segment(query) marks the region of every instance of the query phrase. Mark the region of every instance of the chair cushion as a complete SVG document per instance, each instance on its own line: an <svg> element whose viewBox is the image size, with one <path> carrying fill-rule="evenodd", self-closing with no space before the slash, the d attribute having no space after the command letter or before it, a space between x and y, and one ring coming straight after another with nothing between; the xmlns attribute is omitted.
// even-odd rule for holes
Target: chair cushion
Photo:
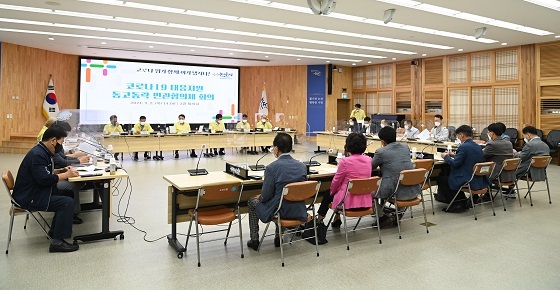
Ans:
<svg viewBox="0 0 560 290"><path fill-rule="evenodd" d="M482 188L484 189L477 190L471 189L471 194L475 194L480 195L485 194L488 190L488 188ZM464 190L468 192L468 187L463 187L462 190ZM504 184L503 182L502 184Z"/></svg>
<svg viewBox="0 0 560 290"><path fill-rule="evenodd" d="M364 208L346 209L345 212L347 217L360 217L373 214L373 208L371 207L369 208Z"/></svg>
<svg viewBox="0 0 560 290"><path fill-rule="evenodd" d="M218 206L212 207L202 208L198 209L198 223L204 225L215 225L219 224L228 223L236 219L236 214L231 209L224 206ZM188 215L194 216L194 208L188 211Z"/></svg>
<svg viewBox="0 0 560 290"><path fill-rule="evenodd" d="M292 227L301 225L311 221L312 219L311 215L308 214L307 219L308 220L303 222L297 219L282 219L281 222L281 226L284 227ZM277 219L279 218L274 218L275 221L279 220Z"/></svg>
<svg viewBox="0 0 560 290"><path fill-rule="evenodd" d="M409 200L396 200L396 205L399 207L406 207L415 206L420 204L421 200L420 198L416 197L416 198ZM391 203L395 203L395 200L393 199L390 200Z"/></svg>

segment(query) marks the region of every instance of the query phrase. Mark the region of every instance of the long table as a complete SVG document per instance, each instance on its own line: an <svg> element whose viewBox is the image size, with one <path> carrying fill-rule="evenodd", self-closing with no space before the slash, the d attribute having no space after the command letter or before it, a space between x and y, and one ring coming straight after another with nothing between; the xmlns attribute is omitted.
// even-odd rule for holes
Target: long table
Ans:
<svg viewBox="0 0 560 290"><path fill-rule="evenodd" d="M186 250L182 243L177 240L177 223L189 221L188 210L196 207L196 199L199 189L202 185L220 182L236 182L241 181L243 185L243 190L240 201L242 214L247 212L246 203L249 198L259 194L262 187L263 180L242 180L235 177L222 171L211 172L207 175L197 176L191 176L187 174L166 175L162 177L169 183L168 190L168 221L171 225L171 234L167 236L168 242L177 252L178 258L182 258L183 254ZM307 176L309 180L316 180L321 182L320 193L330 190L331 183L338 167L330 164L323 164L312 168L318 173ZM235 205L237 199L213 201L208 201L201 199L199 206L203 207L219 205ZM252 171L250 175L262 175L265 171ZM439 168L432 173L432 182L439 173ZM379 171L376 168L371 175L378 175ZM439 166L444 162L435 163ZM321 198L317 198L317 202L320 202Z"/></svg>
<svg viewBox="0 0 560 290"><path fill-rule="evenodd" d="M438 148L442 151L441 149L446 149L450 144L454 149L456 146L454 142L435 143L432 141L424 141L416 140L412 141L402 137L398 137L396 141L404 143L411 149L416 148L417 152L423 152L433 154L438 153ZM316 132L316 142L318 147L329 148L344 151L345 142L348 135L344 133L340 134L336 134L331 132ZM380 139L376 136L365 136L368 140L368 146L366 152L372 153L382 147Z"/></svg>
<svg viewBox="0 0 560 290"><path fill-rule="evenodd" d="M271 146L275 137L278 132L245 132L232 131L221 133L199 133L177 134L161 134L139 135L122 135L118 136L106 135L102 136L100 143L106 148L111 144L113 148L113 152L130 152L153 151L165 151L180 150L201 149L203 144L208 148L231 148L242 147L265 146ZM286 131L285 133L290 134L293 140L296 131Z"/></svg>

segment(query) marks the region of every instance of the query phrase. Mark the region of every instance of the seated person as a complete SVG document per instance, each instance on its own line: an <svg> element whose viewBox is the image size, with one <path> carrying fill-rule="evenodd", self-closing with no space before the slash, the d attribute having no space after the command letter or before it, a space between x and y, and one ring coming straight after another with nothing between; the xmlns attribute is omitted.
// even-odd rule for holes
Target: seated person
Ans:
<svg viewBox="0 0 560 290"><path fill-rule="evenodd" d="M347 136L344 148L351 155L347 157L339 160L337 171L332 181L330 191L324 193L322 201L318 210L318 219L323 220L328 210L329 203L331 203L334 210L341 202L345 195L349 179L362 178L367 178L371 177L372 168L372 162L370 157L363 154L367 147L367 140L362 134L352 133ZM372 206L372 197L369 193L364 195L348 195L345 202L345 209L360 208L368 208ZM339 214L337 213L332 226L336 228L341 226Z"/></svg>
<svg viewBox="0 0 560 290"><path fill-rule="evenodd" d="M483 150L483 158L486 163L490 161L496 163L494 170L491 175L490 180L496 179L498 174L501 170L503 161L507 159L512 158L513 147L511 141L503 140L501 136L503 135L502 126L496 123L493 123L488 126L488 131L487 135L488 141L486 145ZM515 176L513 176L503 181L511 181L515 180Z"/></svg>
<svg viewBox="0 0 560 290"><path fill-rule="evenodd" d="M434 116L434 127L431 129L430 134L432 136L432 140L435 141L443 142L448 141L449 136L449 132L447 128L442 124L443 116L438 114Z"/></svg>
<svg viewBox="0 0 560 290"><path fill-rule="evenodd" d="M369 117L365 117L361 132L365 134L372 134L374 131L373 125L371 122L371 118Z"/></svg>
<svg viewBox="0 0 560 290"><path fill-rule="evenodd" d="M248 118L247 114L243 114L242 116L242 120L237 123L236 126L236 130L239 131L249 132L251 128L251 125L248 123L247 116ZM241 150L244 151L248 150L250 148L248 147L242 147ZM256 150L257 149L253 150L256 151Z"/></svg>
<svg viewBox="0 0 560 290"><path fill-rule="evenodd" d="M467 125L462 125L456 129L456 138L462 142L458 148L456 153L442 153L442 157L445 162L449 164L451 168L448 178L441 176L438 179L438 192L436 200L449 204L457 192L471 177L473 173L473 168L475 164L483 161L483 153L481 147L472 140L473 132L472 128ZM469 207L465 194L461 191L447 212L462 212ZM479 176L475 176L471 182L470 185L473 190L480 190L490 185L489 180L485 177Z"/></svg>
<svg viewBox="0 0 560 290"><path fill-rule="evenodd" d="M348 133L361 133L362 131L362 129L360 125L357 121L356 118L352 117L351 119L350 117L349 124Z"/></svg>
<svg viewBox="0 0 560 290"><path fill-rule="evenodd" d="M505 134L505 133L507 129L506 125L500 122L495 123L498 124L502 129L504 133L501 136L502 139L507 141L511 141L511 137L509 135Z"/></svg>
<svg viewBox="0 0 560 290"><path fill-rule="evenodd" d="M532 126L526 126L522 131L523 136L526 144L522 149L522 151L518 152L514 149L513 150L514 154L513 155L514 158L521 158L521 162L517 171L515 172L518 177L526 173L530 166L532 157L535 156L546 156L550 155L550 150L549 146L538 137L536 128Z"/></svg>
<svg viewBox="0 0 560 290"><path fill-rule="evenodd" d="M70 252L78 250L80 246L67 243L64 239L71 238L73 217L74 202L71 197L58 195L58 190L56 186L58 182L69 178L78 176L77 171L71 167L67 167L62 170L53 168L52 158L55 153L62 150L62 143L67 134L58 127L46 129L42 136L42 140L29 151L23 159L19 168L12 195L15 201L23 208L31 210L55 212L49 233L52 239L48 252Z"/></svg>
<svg viewBox="0 0 560 290"><path fill-rule="evenodd" d="M79 191L85 186L85 182L70 182L66 180L59 180L57 186L59 195L70 196L74 201L74 207L73 224L80 224L84 222L78 215L81 210L81 205ZM88 163L90 160L90 156L82 156L78 158L68 156L64 154L64 150L56 151L53 156L54 168L57 169L63 169L72 165ZM67 134L71 131L71 127L66 121L57 121L50 127L62 130Z"/></svg>
<svg viewBox="0 0 560 290"><path fill-rule="evenodd" d="M379 189L377 193L377 197L383 200L381 205L385 204L385 200L393 194L399 181L400 171L413 169L413 164L411 161L411 153L406 143L396 142L396 132L393 127L387 126L380 129L378 136L381 140L382 147L376 150L372 163L372 169L379 167L382 179ZM399 187L399 191L396 195L396 199L401 200L409 200L415 198L419 192L418 188L412 187ZM379 206L376 211L380 216L380 224L382 225L391 220L389 216L383 215L382 211Z"/></svg>
<svg viewBox="0 0 560 290"><path fill-rule="evenodd" d="M42 138L43 135L46 130L51 127L54 122L56 122L57 119L55 118L49 118L47 120L42 128L38 134L37 139L38 142L41 142Z"/></svg>
<svg viewBox="0 0 560 290"><path fill-rule="evenodd" d="M257 122L256 127L258 129L263 129L263 131L272 130L273 128L272 124L269 121L267 117L267 115L262 115L261 120L260 122ZM261 146L261 149L263 153L266 153L270 147L271 146Z"/></svg>
<svg viewBox="0 0 560 290"><path fill-rule="evenodd" d="M277 160L266 166L261 194L251 198L247 202L248 208L250 232L250 241L248 241L247 246L256 251L259 245L259 220L265 223L272 221L279 204L284 186L290 183L305 181L307 177L307 167L301 162L293 158L290 154L292 150L292 139L290 135L285 133L278 133L275 137L273 143L273 153ZM283 201L280 213L282 218L291 219L297 219L303 222L307 220L307 210L304 202L293 202ZM278 227L276 230L277 235L274 240L275 246L279 247Z"/></svg>
<svg viewBox="0 0 560 290"><path fill-rule="evenodd" d="M412 139L416 139L420 132L417 128L412 125L412 121L410 119L406 119L404 122L404 135L408 138Z"/></svg>
<svg viewBox="0 0 560 290"><path fill-rule="evenodd" d="M154 131L149 123L146 122L146 117L144 116L140 116L139 121L139 123L135 124L133 129L133 133L136 135L144 134L141 132L149 133L153 133ZM144 155L144 160L152 159L149 153L150 152L145 152ZM133 160L138 162L138 152L134 152Z"/></svg>
<svg viewBox="0 0 560 290"><path fill-rule="evenodd" d="M188 133L186 132L191 132L191 128L189 123L185 122L185 115L181 113L178 117L178 123L177 121L174 125L177 134ZM190 157L194 157L193 158L197 157L197 153L196 155L194 148L191 151ZM175 155L175 159L179 159L179 150L174 150Z"/></svg>
<svg viewBox="0 0 560 290"><path fill-rule="evenodd" d="M224 117L220 114L216 114L215 119L216 120L210 123L209 124L210 132L213 133L219 133L225 131L225 125L222 120L223 118ZM211 157L219 155L225 155L225 148L220 148L219 154L217 148L213 148L214 153L212 155L212 149L205 151L208 152L203 155L206 157Z"/></svg>
<svg viewBox="0 0 560 290"><path fill-rule="evenodd" d="M119 133L119 134L124 132L121 125L118 122L117 117L116 115L112 115L111 117L110 115L110 123L104 126L103 133L105 135L110 135L113 133ZM115 159L119 159L118 158L119 153L115 153L114 156Z"/></svg>

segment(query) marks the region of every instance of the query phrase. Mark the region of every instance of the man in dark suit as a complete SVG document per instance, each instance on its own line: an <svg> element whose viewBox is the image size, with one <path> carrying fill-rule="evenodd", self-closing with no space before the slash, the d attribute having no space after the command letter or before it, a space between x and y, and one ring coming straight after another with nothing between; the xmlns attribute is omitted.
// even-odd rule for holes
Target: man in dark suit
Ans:
<svg viewBox="0 0 560 290"><path fill-rule="evenodd" d="M516 152L514 149L514 157L522 159L516 174L518 176L525 174L531 164L531 160L533 156L546 156L550 155L550 150L549 146L538 137L536 128L532 126L526 126L522 131L525 143L526 143L523 148L521 152Z"/></svg>
<svg viewBox="0 0 560 290"><path fill-rule="evenodd" d="M273 153L278 159L266 166L261 194L248 200L248 204L250 235L251 240L247 244L248 247L256 251L259 245L259 220L265 223L272 221L281 199L284 186L290 183L306 181L307 167L301 162L292 158L290 154L292 150L292 139L290 135L283 133L278 133L274 139L273 144ZM298 219L302 221L307 221L307 210L304 202L295 202L283 201L280 211L281 217L289 219ZM280 246L280 241L277 235L274 240L276 248ZM275 232L278 235L278 227Z"/></svg>
<svg viewBox="0 0 560 290"><path fill-rule="evenodd" d="M374 132L374 128L372 122L371 124L371 119L370 117L366 117L365 116L364 121L362 128L361 133L367 134L371 134Z"/></svg>
<svg viewBox="0 0 560 290"><path fill-rule="evenodd" d="M472 128L467 125L462 125L456 129L456 133L457 139L461 141L461 144L454 155L452 152L446 153L442 153L445 162L449 164L451 169L447 182L443 178L438 179L438 200L444 199L450 202L456 193L471 177L473 173L473 168L475 164L483 161L483 152L480 146L472 140L473 132ZM450 212L461 212L467 208L466 196L460 191L455 201L448 210ZM471 189L478 190L484 188L490 185L489 179L476 175L470 183ZM444 198L440 194L446 195Z"/></svg>

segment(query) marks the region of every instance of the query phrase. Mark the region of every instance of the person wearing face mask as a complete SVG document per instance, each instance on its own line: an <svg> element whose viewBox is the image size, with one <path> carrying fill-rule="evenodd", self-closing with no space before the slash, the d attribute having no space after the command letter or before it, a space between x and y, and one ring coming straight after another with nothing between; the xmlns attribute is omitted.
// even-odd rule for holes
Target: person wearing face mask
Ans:
<svg viewBox="0 0 560 290"><path fill-rule="evenodd" d="M117 116L116 115L112 115L111 117L110 115L110 123L104 126L103 133L105 135L110 135L114 133L119 133L119 134L124 132L122 127L118 122ZM114 156L115 159L118 159L119 153L115 153Z"/></svg>
<svg viewBox="0 0 560 290"><path fill-rule="evenodd" d="M249 132L251 127L247 119L248 116L245 114L242 115L242 120L237 123L236 126L236 130L239 131L244 132L242 131ZM250 147L242 147L241 150L242 152L246 151L249 153L249 151L247 151L249 148ZM256 152L256 148L254 151L252 149L251 152Z"/></svg>
<svg viewBox="0 0 560 290"><path fill-rule="evenodd" d="M179 134L191 132L191 128L189 123L185 121L185 115L181 113L178 117L178 121L174 125L176 132ZM194 149L192 149L191 152L190 157L196 158L197 156ZM175 149L174 154L175 159L179 159L179 151Z"/></svg>
<svg viewBox="0 0 560 290"><path fill-rule="evenodd" d="M356 105L355 103L355 108L351 113L350 118L354 118L361 123L365 119L366 115L365 111L361 109L361 104L357 103Z"/></svg>
<svg viewBox="0 0 560 290"><path fill-rule="evenodd" d="M54 212L55 214L51 226L51 243L49 248L49 252L70 252L78 250L80 246L67 243L64 239L71 237L72 229L74 201L70 197L57 195L58 191L56 186L59 181L78 176L77 171L69 166L62 169L54 169L52 157L58 151L62 150L62 143L67 135L62 129L55 127L46 130L43 135L41 141L29 151L23 159L19 168L12 195L15 201L23 208L30 210Z"/></svg>
<svg viewBox="0 0 560 290"><path fill-rule="evenodd" d="M260 122L257 122L256 128L258 129L262 129L264 131L268 130L272 130L273 128L272 124L268 121L267 115L263 115ZM266 153L270 146L261 146L261 149L263 153Z"/></svg>
<svg viewBox="0 0 560 290"><path fill-rule="evenodd" d="M362 132L362 128L359 123L358 124L356 118L352 117L349 121L349 126L348 133L360 133Z"/></svg>
<svg viewBox="0 0 560 290"><path fill-rule="evenodd" d="M265 223L272 221L274 217L274 213L278 207L284 186L289 183L305 181L307 178L307 167L301 162L293 158L290 154L293 142L291 136L285 133L279 133L274 137L272 153L278 159L266 166L264 174L264 181L262 187L261 194L251 198L247 201L248 206L250 233L250 239L247 243L247 247L257 251L259 244L259 220ZM297 202L283 201L280 213L282 218L291 219L297 219L303 222L307 220L307 211L304 201ZM274 242L276 247L280 247L280 243L277 227Z"/></svg>
<svg viewBox="0 0 560 290"><path fill-rule="evenodd" d="M146 117L144 116L140 116L139 121L139 123L135 124L133 128L133 133L136 135L144 134L142 132L150 133L154 132L150 124L146 122ZM144 160L146 160L151 159L150 152L144 152ZM134 161L138 161L138 152L134 152L134 156L133 159Z"/></svg>
<svg viewBox="0 0 560 290"><path fill-rule="evenodd" d="M371 119L370 117L366 117L365 116L364 121L362 128L361 133L368 134L374 133L373 132L373 124L371 123Z"/></svg>
<svg viewBox="0 0 560 290"><path fill-rule="evenodd" d="M415 139L416 139L420 131L412 125L412 121L410 119L406 119L404 122L404 133L406 137L406 138Z"/></svg>
<svg viewBox="0 0 560 290"><path fill-rule="evenodd" d="M449 133L448 128L442 125L443 116L438 114L434 116L434 126L431 130L430 134L433 136L432 139L434 141L438 141L440 142L444 141L448 141L449 135Z"/></svg>
<svg viewBox="0 0 560 290"><path fill-rule="evenodd" d="M410 157L410 151L406 143L396 142L396 131L393 127L387 126L380 129L378 135L381 140L382 147L376 150L372 162L372 169L379 167L382 179L377 195L378 198L381 198L381 202L378 206L380 217L380 226L384 227L392 224L396 225L396 221L393 222L390 216L386 215L381 216L383 211L381 209L387 198L393 194L399 181L400 171L413 169L413 164ZM417 187L413 187L399 186L399 190L396 195L396 199L401 200L409 200L417 197L419 191Z"/></svg>
<svg viewBox="0 0 560 290"><path fill-rule="evenodd" d="M488 141L485 146L483 150L483 157L485 162L493 162L496 164L493 172L490 178L492 181L496 178L502 167L503 161L507 159L512 158L513 153L513 147L511 142L503 139L502 137L503 131L502 127L498 123L493 123L488 126L488 134L487 132ZM515 180L515 176L502 176L502 181L507 182Z"/></svg>
<svg viewBox="0 0 560 290"><path fill-rule="evenodd" d="M525 144L522 149L522 151L518 152L514 149L513 150L514 154L513 155L514 158L521 158L521 162L518 169L517 168L516 175L519 176L525 174L530 166L532 157L535 156L546 156L550 155L550 150L549 146L538 137L536 128L532 126L527 126L522 129L522 133L524 138Z"/></svg>
<svg viewBox="0 0 560 290"><path fill-rule="evenodd" d="M38 142L41 142L42 138L43 135L45 131L53 125L57 120L56 118L49 118L47 120L42 128L38 134L37 139Z"/></svg>
<svg viewBox="0 0 560 290"><path fill-rule="evenodd" d="M451 167L448 179L441 175L438 179L438 191L436 200L446 203L450 203L453 198L462 185L466 183L471 177L473 173L473 168L475 164L483 161L483 152L480 146L472 140L473 132L472 128L467 125L462 125L456 129L456 135L461 144L458 148L455 154L451 152L442 154L444 161ZM468 209L468 204L465 194L461 191L454 202L447 211L449 212L458 213ZM475 176L470 183L470 187L474 190L480 190L490 185L489 179L485 176Z"/></svg>
<svg viewBox="0 0 560 290"><path fill-rule="evenodd" d="M216 114L215 119L216 120L212 122L208 125L211 131L211 133L216 133L225 131L225 125L222 120L223 116L220 114ZM220 148L220 149L219 153L215 147L214 150L214 155L225 155L225 148Z"/></svg>

